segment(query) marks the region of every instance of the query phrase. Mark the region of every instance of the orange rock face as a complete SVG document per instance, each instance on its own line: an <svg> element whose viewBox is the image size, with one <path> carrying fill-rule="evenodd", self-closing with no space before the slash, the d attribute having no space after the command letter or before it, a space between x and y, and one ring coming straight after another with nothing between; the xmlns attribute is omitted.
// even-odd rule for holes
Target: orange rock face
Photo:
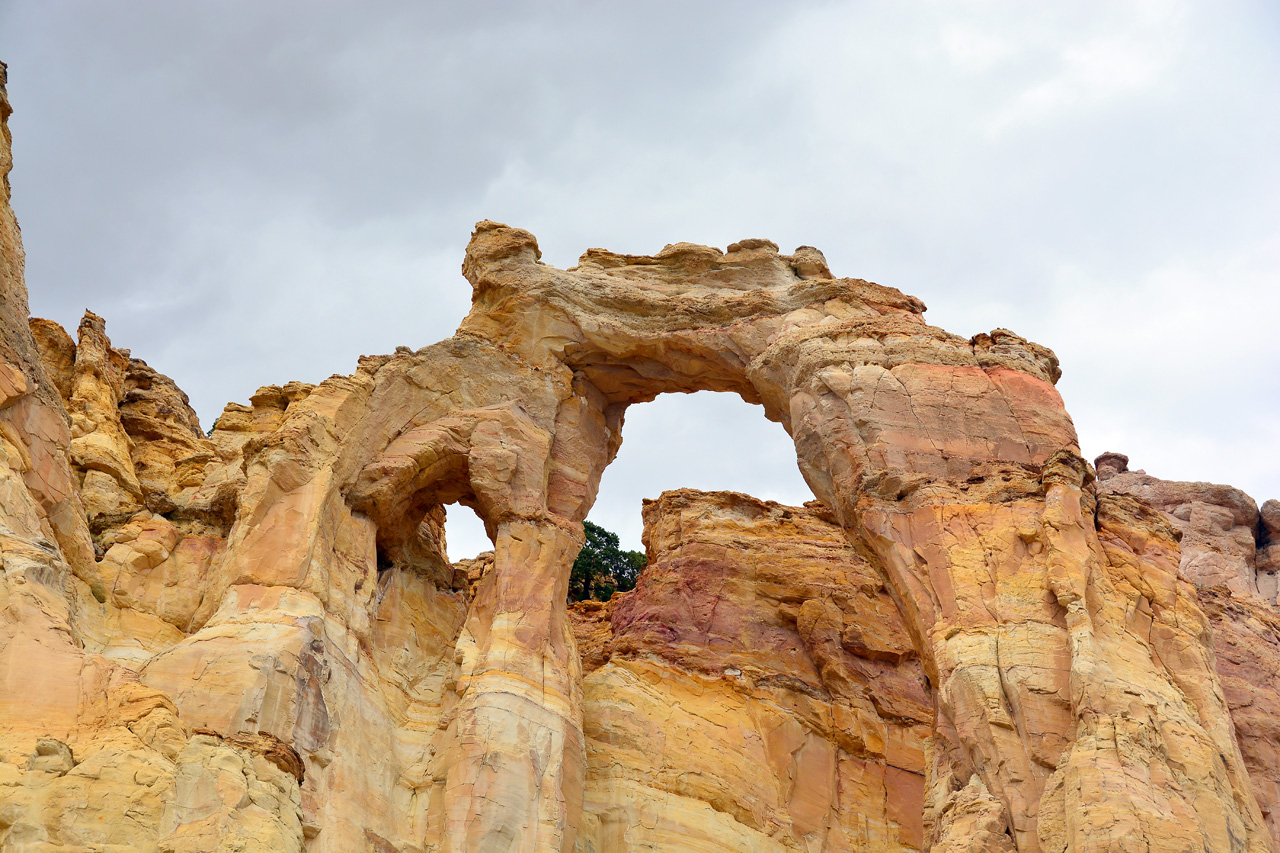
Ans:
<svg viewBox="0 0 1280 853"><path fill-rule="evenodd" d="M260 389L246 405L230 404L207 437L174 383L110 343L103 319L87 313L75 336L27 314L21 245L8 198L8 128L0 146L0 565L0 846L7 850L608 851L620 850L1273 851L1277 801L1275 584L1280 505L1257 507L1231 490L1146 480L1112 459L1096 483L1057 391L1054 354L1003 329L965 340L925 324L921 302L880 284L834 277L816 248L785 254L763 239L714 248L676 243L650 258L590 249L570 271L542 264L532 234L492 222L478 223L463 263L474 301L456 336L430 347L363 359L351 375ZM816 502L790 509L739 495L671 492L645 506L649 568L634 593L566 609L569 574L602 473L618 449L627 407L666 392L735 392L788 430ZM492 554L455 566L446 556L444 505L473 507L495 543Z"/></svg>
<svg viewBox="0 0 1280 853"><path fill-rule="evenodd" d="M1249 496L1228 486L1160 480L1142 472L1128 472L1128 457L1108 452L1096 461L1103 493L1135 497L1159 511L1162 519L1179 534L1179 572L1197 587L1200 604L1210 623L1217 669L1255 795L1276 846L1280 848L1280 613L1276 608L1276 568L1270 559L1280 531L1280 502L1267 501L1260 510Z"/></svg>
<svg viewBox="0 0 1280 853"><path fill-rule="evenodd" d="M733 493L703 493L681 490L645 504L645 542L651 560L635 592L616 596L608 605L577 604L577 635L590 671L585 677L586 793L580 846L598 850L691 849L714 850L919 850L923 840L922 809L933 698L905 628L877 571L852 548L823 507L785 507Z"/></svg>

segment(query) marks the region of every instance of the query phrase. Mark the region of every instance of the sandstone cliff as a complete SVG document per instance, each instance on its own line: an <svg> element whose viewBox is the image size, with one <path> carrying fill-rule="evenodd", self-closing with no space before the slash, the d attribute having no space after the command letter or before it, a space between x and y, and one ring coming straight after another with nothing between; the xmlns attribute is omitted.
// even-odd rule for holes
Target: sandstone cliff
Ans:
<svg viewBox="0 0 1280 853"><path fill-rule="evenodd" d="M699 849L768 850L920 850L923 839L923 802L933 697L895 604L878 573L846 540L824 507L785 507L733 493L704 494L685 490L667 493L645 505L645 541L651 560L636 591L603 604L588 602L574 606L576 632L585 667L584 730L587 741L585 806L578 844L585 850Z"/></svg>
<svg viewBox="0 0 1280 853"><path fill-rule="evenodd" d="M279 756L298 757L291 746L271 738L217 732L197 733L181 720L172 698L140 682L136 665L186 635L163 617L175 570L145 577L171 557L175 538L165 538L166 523L141 508L142 494L118 408L127 356L109 348L99 319L89 315L81 329L82 370L69 370L66 334L46 327L29 331L20 236L9 203L10 141L6 125L0 135L0 175L4 176L0 221L0 355L0 430L4 452L0 457L0 833L4 850L135 850L288 849L301 821L298 781ZM105 539L131 525L134 559L99 560ZM137 604L113 582L124 563L145 602ZM10 114L0 65L0 120Z"/></svg>
<svg viewBox="0 0 1280 853"><path fill-rule="evenodd" d="M0 217L0 561L0 844L7 850L609 851L746 850L1274 851L1277 779L1276 504L1259 509L1236 492L1142 479L1111 457L1097 483L1054 386L1060 370L1052 352L1003 329L965 339L925 324L920 300L869 282L834 277L816 248L785 254L763 239L718 249L677 243L650 257L589 250L570 271L545 265L530 233L488 221L477 225L463 263L474 304L455 336L432 346L361 359L356 372L313 385L268 386L225 412L207 437L174 382L111 344L103 318L87 313L75 336L27 314L21 247L5 181ZM645 507L648 567L636 590L605 603L565 608L568 574L603 471L619 448L626 408L666 392L734 392L787 429L816 502L787 508L740 495L670 492ZM443 506L472 506L495 542L493 554L454 566L446 553ZM5 129L0 173L11 166Z"/></svg>
<svg viewBox="0 0 1280 853"><path fill-rule="evenodd" d="M1277 608L1277 573L1280 562L1280 502L1268 500L1260 510L1249 495L1225 485L1165 481L1128 468L1128 456L1108 452L1095 461L1103 496L1130 496L1159 511L1180 543L1179 573L1196 585L1201 606L1210 623L1217 668L1258 804L1269 827L1275 847L1280 848L1280 612Z"/></svg>

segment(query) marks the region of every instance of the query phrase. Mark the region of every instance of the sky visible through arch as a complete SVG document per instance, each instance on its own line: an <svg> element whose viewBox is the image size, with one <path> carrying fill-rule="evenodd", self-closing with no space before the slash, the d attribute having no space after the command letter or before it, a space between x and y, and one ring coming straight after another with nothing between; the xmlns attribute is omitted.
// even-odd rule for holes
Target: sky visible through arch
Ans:
<svg viewBox="0 0 1280 853"><path fill-rule="evenodd" d="M111 339L178 381L208 426L228 400L245 401L259 385L352 372L358 356L447 338L466 311L470 292L458 269L473 222L487 217L533 230L548 262L569 267L588 246L648 254L679 240L719 246L750 236L821 247L836 273L890 284L925 300L928 321L963 336L1004 326L1056 350L1064 366L1061 390L1088 456L1115 449L1158 477L1234 483L1260 500L1280 495L1280 86L1280 11L1267 2L638 3L131 2L0 0L0 59L8 63L14 142L13 203L23 228L32 311L73 329L85 307L106 316ZM647 404L676 426L706 419L715 443L701 456L735 459L713 486L767 495L777 482L755 436L733 429L695 395ZM642 453L642 408L630 417L622 457L605 475L600 514L616 491L637 505L664 444ZM627 474L630 452L650 465Z"/></svg>
<svg viewBox="0 0 1280 853"><path fill-rule="evenodd" d="M761 406L748 404L735 394L705 391L694 394L665 394L650 402L628 407L620 452L604 473L590 520L619 535L624 550L643 550L641 501L676 488L737 491L788 505L800 505L814 496L798 470L793 442L781 425L767 420ZM446 535L450 559L468 557L492 547L477 516L464 506L447 507Z"/></svg>

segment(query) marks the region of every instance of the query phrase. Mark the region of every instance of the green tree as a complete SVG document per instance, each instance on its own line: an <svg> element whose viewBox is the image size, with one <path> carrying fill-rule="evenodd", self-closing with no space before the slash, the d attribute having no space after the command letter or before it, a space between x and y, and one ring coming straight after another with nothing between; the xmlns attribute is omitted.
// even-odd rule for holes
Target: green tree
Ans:
<svg viewBox="0 0 1280 853"><path fill-rule="evenodd" d="M584 527L586 540L573 565L569 587L569 600L579 601L591 598L606 600L616 591L628 591L634 588L639 575L646 563L646 555L637 551L624 551L619 548L619 536L586 520Z"/></svg>

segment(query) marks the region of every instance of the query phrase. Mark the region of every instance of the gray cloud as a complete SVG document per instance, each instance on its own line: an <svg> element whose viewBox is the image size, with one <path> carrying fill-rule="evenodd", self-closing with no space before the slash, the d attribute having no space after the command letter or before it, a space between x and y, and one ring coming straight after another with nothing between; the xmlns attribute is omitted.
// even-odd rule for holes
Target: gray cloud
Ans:
<svg viewBox="0 0 1280 853"><path fill-rule="evenodd" d="M0 57L8 61L15 141L14 202L25 232L32 310L73 327L85 306L107 316L112 339L178 380L208 424L228 399L244 400L260 384L350 372L358 355L429 343L452 333L470 297L457 268L473 221L494 217L537 233L548 261L566 267L588 246L649 253L680 239L722 246L748 235L821 246L837 273L878 280L924 298L931 322L964 335L1004 325L1056 349L1065 367L1061 388L1088 454L1116 448L1158 476L1233 482L1261 499L1280 494L1280 336L1274 332L1280 303L1279 22L1268 4L1112 3L1013 4L743 3L68 3L0 2ZM595 517L638 546L639 499L670 487L734 488L797 503L806 496L785 434L739 402L698 395L660 400L629 413L625 449L605 477ZM456 554L478 547L473 532L454 535Z"/></svg>

